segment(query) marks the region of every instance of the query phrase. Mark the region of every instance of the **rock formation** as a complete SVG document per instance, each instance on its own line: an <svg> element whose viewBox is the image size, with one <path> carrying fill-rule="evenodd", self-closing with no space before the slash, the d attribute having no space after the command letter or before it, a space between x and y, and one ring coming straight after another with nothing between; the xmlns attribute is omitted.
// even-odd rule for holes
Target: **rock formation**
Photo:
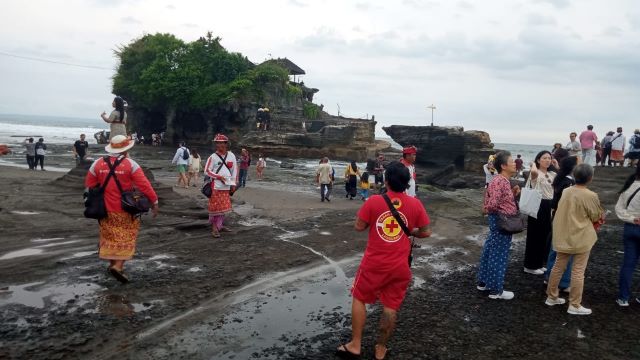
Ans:
<svg viewBox="0 0 640 360"><path fill-rule="evenodd" d="M481 131L466 131L461 127L419 126L410 126L392 125L383 129L394 141L403 146L413 145L418 148L417 163L428 166L445 167L452 164L458 169L466 171L482 171L482 167L489 155L495 153L488 133Z"/></svg>

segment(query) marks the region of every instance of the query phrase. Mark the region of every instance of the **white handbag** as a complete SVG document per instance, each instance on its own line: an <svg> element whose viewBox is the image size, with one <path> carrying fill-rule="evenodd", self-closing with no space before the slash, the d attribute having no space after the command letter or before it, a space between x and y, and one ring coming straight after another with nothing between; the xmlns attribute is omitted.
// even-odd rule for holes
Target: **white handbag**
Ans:
<svg viewBox="0 0 640 360"><path fill-rule="evenodd" d="M524 188L521 190L519 204L519 208L520 212L527 215L537 219L537 215L541 204L542 197L539 191L535 189L530 186L530 178L529 178Z"/></svg>

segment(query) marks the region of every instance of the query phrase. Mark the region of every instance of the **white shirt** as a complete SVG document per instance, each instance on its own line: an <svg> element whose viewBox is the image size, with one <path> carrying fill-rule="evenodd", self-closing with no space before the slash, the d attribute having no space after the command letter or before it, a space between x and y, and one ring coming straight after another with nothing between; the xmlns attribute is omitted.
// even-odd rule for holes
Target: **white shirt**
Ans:
<svg viewBox="0 0 640 360"><path fill-rule="evenodd" d="M226 166L224 165L220 166L224 157L214 153L208 158L204 171L205 174L213 179L214 184L213 189L218 190L230 190L230 186L235 186L238 176L238 167L236 157L232 152L228 151L226 157ZM224 182L220 179L225 178ZM218 167L220 169L217 173Z"/></svg>
<svg viewBox="0 0 640 360"><path fill-rule="evenodd" d="M627 223L633 223L635 218L640 218L640 191L635 195L627 208L627 202L629 198L640 186L640 181L636 180L631 185L626 191L620 194L619 198L615 207L615 212L619 219Z"/></svg>
<svg viewBox="0 0 640 360"><path fill-rule="evenodd" d="M624 150L625 146L626 140L625 136L621 133L617 133L613 136L612 141L612 150L616 150L620 151Z"/></svg>
<svg viewBox="0 0 640 360"><path fill-rule="evenodd" d="M176 152L172 161L173 164L182 165L188 165L189 163L189 159L184 160L183 155L184 151L188 151L184 147L180 147Z"/></svg>

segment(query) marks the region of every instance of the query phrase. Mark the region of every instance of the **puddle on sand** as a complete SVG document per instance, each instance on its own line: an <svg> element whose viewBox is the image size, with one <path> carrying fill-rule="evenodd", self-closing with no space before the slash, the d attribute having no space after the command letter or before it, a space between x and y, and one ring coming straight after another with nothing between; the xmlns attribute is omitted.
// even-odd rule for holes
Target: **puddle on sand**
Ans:
<svg viewBox="0 0 640 360"><path fill-rule="evenodd" d="M71 241L57 242L44 245L38 246L38 248L46 248L58 246L66 245L80 242L82 240L69 240Z"/></svg>
<svg viewBox="0 0 640 360"><path fill-rule="evenodd" d="M11 252L7 253L0 257L0 260L6 260L21 257L37 255L41 254L45 251L41 249L31 248L26 248L28 249L24 249Z"/></svg>
<svg viewBox="0 0 640 360"><path fill-rule="evenodd" d="M19 285L9 286L7 290L0 292L0 306L11 304L18 304L41 309L45 307L45 300L49 300L56 305L61 305L71 302L78 306L81 306L89 302L102 287L98 285L90 283L68 285L62 284L40 287L46 282L37 282Z"/></svg>
<svg viewBox="0 0 640 360"><path fill-rule="evenodd" d="M203 270L199 267L192 267L188 269L187 272L199 272Z"/></svg>
<svg viewBox="0 0 640 360"><path fill-rule="evenodd" d="M411 288L413 289L417 289L422 288L426 282L427 281L422 278L414 275L412 279Z"/></svg>
<svg viewBox="0 0 640 360"><path fill-rule="evenodd" d="M18 215L35 215L42 214L41 212L29 211L10 211L10 213Z"/></svg>
<svg viewBox="0 0 640 360"><path fill-rule="evenodd" d="M152 261L170 259L175 257L175 256L167 254L158 254L160 255L155 255L148 259L146 260Z"/></svg>
<svg viewBox="0 0 640 360"><path fill-rule="evenodd" d="M59 238L42 238L32 239L31 242L41 243L42 242L49 242L63 240L66 238L57 237Z"/></svg>
<svg viewBox="0 0 640 360"><path fill-rule="evenodd" d="M328 236L332 235L332 233L327 231L322 231L318 233L321 235Z"/></svg>
<svg viewBox="0 0 640 360"><path fill-rule="evenodd" d="M94 310L86 310L85 313L99 313L107 315L112 315L120 318L133 316L134 314L151 309L154 305L162 303L162 300L154 300L140 304L141 303L131 303L126 296L118 294L109 293L99 297L97 300L97 308Z"/></svg>
<svg viewBox="0 0 640 360"><path fill-rule="evenodd" d="M72 254L70 257L66 257L61 259L62 260L68 260L72 259L85 257L97 254L97 251L87 251L83 252L80 252Z"/></svg>
<svg viewBox="0 0 640 360"><path fill-rule="evenodd" d="M250 227L259 226L272 226L275 224L273 220L261 218L244 218L246 219L239 220L237 223L242 226Z"/></svg>
<svg viewBox="0 0 640 360"><path fill-rule="evenodd" d="M333 315L338 324L333 326L335 331L342 327L342 321L350 310L351 299L349 295L349 283L342 282L325 271L272 290L260 292L249 300L233 307L222 319L211 317L171 338L166 345L173 350L186 351L189 355L201 358L224 359L246 359L254 357L254 353L259 352L262 359L276 359L282 356L278 353L266 354L261 351L276 348L285 348L292 340L310 338L326 330L328 326L325 322L325 315ZM331 271L330 265L326 270Z"/></svg>

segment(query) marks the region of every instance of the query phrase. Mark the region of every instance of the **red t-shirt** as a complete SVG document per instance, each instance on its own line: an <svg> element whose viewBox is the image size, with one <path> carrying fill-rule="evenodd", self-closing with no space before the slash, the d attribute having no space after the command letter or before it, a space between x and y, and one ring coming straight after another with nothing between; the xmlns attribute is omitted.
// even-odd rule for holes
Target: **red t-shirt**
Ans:
<svg viewBox="0 0 640 360"><path fill-rule="evenodd" d="M410 241L396 221L383 197L379 195L372 195L364 204L357 214L358 218L369 224L369 233L367 246L360 266L365 269L380 271L388 271L401 266L408 266L408 257L411 245ZM404 193L397 193L389 191L387 194L396 207L401 217L409 229L419 228L428 225L431 221L421 201Z"/></svg>
<svg viewBox="0 0 640 360"><path fill-rule="evenodd" d="M523 166L523 160L520 158L516 158L518 159L515 159L516 168L517 170L521 170Z"/></svg>

